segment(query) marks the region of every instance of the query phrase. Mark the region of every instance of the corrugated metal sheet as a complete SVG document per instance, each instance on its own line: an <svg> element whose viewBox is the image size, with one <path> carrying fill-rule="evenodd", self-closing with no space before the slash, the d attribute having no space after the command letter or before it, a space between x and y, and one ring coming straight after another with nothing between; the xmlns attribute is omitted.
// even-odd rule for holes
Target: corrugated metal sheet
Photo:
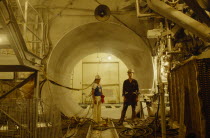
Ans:
<svg viewBox="0 0 210 138"><path fill-rule="evenodd" d="M205 123L206 129L205 128L206 134L206 136L210 136L210 59L204 59L200 60L197 60L197 64L199 72L198 76L199 90L199 94L201 101L202 107L202 111L205 119Z"/></svg>
<svg viewBox="0 0 210 138"><path fill-rule="evenodd" d="M169 76L169 95L171 110L171 120L176 121L181 124L180 120L180 116L181 116L183 111L181 109L183 105L184 113L184 123L186 127L186 135L193 133L194 134L198 137L210 136L210 59L200 59L198 60L190 61L184 65L172 70ZM182 100L183 98L184 96L184 100Z"/></svg>

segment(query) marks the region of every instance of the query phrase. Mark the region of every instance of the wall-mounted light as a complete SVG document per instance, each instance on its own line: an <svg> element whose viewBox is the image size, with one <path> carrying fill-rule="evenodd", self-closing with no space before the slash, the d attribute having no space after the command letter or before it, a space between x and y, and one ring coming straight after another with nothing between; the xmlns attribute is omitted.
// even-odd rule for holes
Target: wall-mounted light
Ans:
<svg viewBox="0 0 210 138"><path fill-rule="evenodd" d="M110 56L108 56L108 60L111 60L113 58Z"/></svg>

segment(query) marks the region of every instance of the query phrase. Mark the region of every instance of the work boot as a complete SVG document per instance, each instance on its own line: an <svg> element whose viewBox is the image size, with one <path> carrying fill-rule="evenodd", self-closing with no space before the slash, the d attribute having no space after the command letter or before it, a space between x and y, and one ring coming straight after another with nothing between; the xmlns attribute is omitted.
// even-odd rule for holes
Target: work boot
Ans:
<svg viewBox="0 0 210 138"><path fill-rule="evenodd" d="M118 120L120 121L116 124L119 126L122 126L123 125L123 121L122 120Z"/></svg>

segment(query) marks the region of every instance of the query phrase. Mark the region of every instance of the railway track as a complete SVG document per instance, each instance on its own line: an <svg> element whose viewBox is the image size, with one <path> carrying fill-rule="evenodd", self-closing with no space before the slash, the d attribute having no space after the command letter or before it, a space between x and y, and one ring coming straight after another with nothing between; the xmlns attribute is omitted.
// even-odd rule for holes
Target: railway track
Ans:
<svg viewBox="0 0 210 138"><path fill-rule="evenodd" d="M97 126L96 126L92 124L89 127L88 132L86 136L86 138L108 138L106 137L111 138L119 138L119 136L115 128L115 126L113 122L111 121L105 125Z"/></svg>

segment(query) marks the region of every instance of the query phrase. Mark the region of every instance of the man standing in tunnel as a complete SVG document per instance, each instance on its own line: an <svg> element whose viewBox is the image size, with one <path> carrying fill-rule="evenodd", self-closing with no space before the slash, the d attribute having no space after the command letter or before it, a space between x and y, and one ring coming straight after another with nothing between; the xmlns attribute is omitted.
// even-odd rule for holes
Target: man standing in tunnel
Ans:
<svg viewBox="0 0 210 138"><path fill-rule="evenodd" d="M139 90L139 88L137 80L133 79L133 73L134 73L133 69L130 69L127 71L128 75L129 78L124 81L123 86L123 91L122 95L124 98L123 108L122 110L121 117L119 121L119 125L122 125L124 120L127 109L130 104L132 107L132 120L134 120L136 116L136 112L135 111L138 100Z"/></svg>

